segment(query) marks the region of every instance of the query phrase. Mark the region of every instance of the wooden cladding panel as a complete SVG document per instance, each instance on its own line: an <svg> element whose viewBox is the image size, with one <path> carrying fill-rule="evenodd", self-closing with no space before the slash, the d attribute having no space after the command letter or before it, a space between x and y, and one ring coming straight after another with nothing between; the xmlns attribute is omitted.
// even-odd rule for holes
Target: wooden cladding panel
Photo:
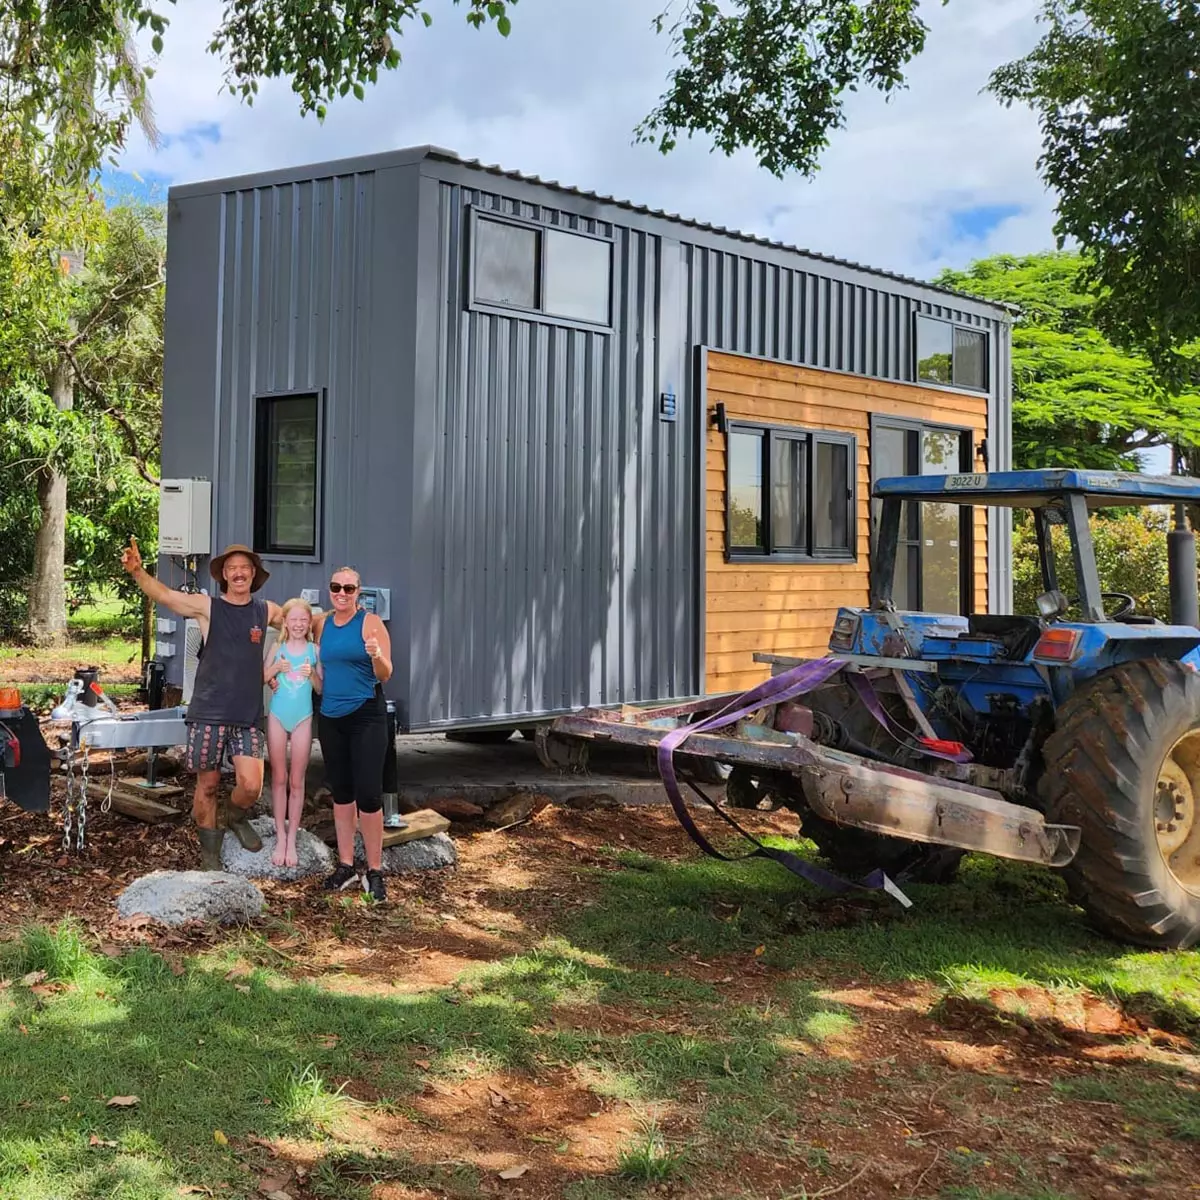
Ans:
<svg viewBox="0 0 1200 1200"><path fill-rule="evenodd" d="M769 668L753 661L755 651L814 658L823 655L838 606L868 603L870 519L870 416L885 415L971 428L976 443L987 435L987 397L869 379L713 352L708 357L707 396L709 408L723 402L728 418L855 434L857 441L857 561L850 563L781 564L725 562L725 437L710 426L706 438L706 689L709 693L743 690L769 677ZM975 511L973 562L975 611L987 610L987 511Z"/></svg>

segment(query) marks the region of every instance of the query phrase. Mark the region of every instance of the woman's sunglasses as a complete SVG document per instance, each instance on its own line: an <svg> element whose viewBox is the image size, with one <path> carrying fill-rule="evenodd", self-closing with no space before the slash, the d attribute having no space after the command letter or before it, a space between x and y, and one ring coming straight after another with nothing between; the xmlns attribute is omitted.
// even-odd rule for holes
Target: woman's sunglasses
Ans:
<svg viewBox="0 0 1200 1200"><path fill-rule="evenodd" d="M358 590L358 584L345 584L334 582L329 583L329 590L331 594L337 594L343 592L350 596Z"/></svg>

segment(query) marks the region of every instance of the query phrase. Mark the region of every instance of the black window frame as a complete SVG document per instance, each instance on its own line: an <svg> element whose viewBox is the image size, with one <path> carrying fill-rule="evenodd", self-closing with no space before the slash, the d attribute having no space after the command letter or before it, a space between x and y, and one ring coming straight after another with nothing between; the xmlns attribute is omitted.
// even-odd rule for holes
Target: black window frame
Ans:
<svg viewBox="0 0 1200 1200"><path fill-rule="evenodd" d="M926 313L917 312L913 317L913 378L921 386L985 395L990 393L991 339L990 330ZM944 382L921 375L921 322L943 325L949 328L951 349L950 382ZM983 383L979 386L955 382L955 365L957 357L957 335L960 331L982 337Z"/></svg>
<svg viewBox="0 0 1200 1200"><path fill-rule="evenodd" d="M855 563L858 557L857 482L857 436L840 431L731 419L725 422L725 561L735 563ZM777 439L807 442L806 551L776 543L773 530L772 477L775 443ZM732 544L732 490L730 484L730 436L739 433L760 434L763 443L762 486L762 522L764 546L760 549ZM847 547L819 549L814 544L817 445L822 443L844 446L847 451Z"/></svg>
<svg viewBox="0 0 1200 1200"><path fill-rule="evenodd" d="M524 219L473 204L468 211L467 245L465 257L467 270L466 293L468 310L506 316L528 317L542 323L600 333L612 333L615 321L615 279L616 265L615 238L610 235L582 230L562 224L549 224ZM602 323L554 313L545 308L548 233L560 233L605 244L609 247L608 274L607 319ZM537 259L535 275L536 307L530 308L479 297L477 291L476 260L477 229L479 221L489 221L534 231L536 235L536 251Z"/></svg>
<svg viewBox="0 0 1200 1200"><path fill-rule="evenodd" d="M916 452L908 441L905 445L906 475L923 475L920 437L926 430L957 434L959 438L959 474L973 474L975 454L975 429L966 426L872 413L870 419L869 472L872 492L878 479L874 450L877 430L889 429L917 435ZM959 514L959 573L960 615L967 616L974 612L975 600L974 554L975 546L974 506L962 505ZM896 558L897 568L900 554L915 550L917 563L915 575L910 571L910 580L915 580L916 611L924 611L923 568L924 539L921 526L922 514L920 503L915 503L915 536L906 536L903 516ZM873 499L870 505L871 547L873 555L878 532L881 502ZM893 591L893 599L898 609L904 608Z"/></svg>
<svg viewBox="0 0 1200 1200"><path fill-rule="evenodd" d="M253 512L253 549L263 557L279 561L320 562L322 550L325 456L325 420L326 394L323 388L308 388L277 392L257 393L254 398L255 416L252 456L254 467ZM313 533L311 545L284 545L270 541L270 491L271 415L273 406L279 402L309 398L315 402L315 439Z"/></svg>

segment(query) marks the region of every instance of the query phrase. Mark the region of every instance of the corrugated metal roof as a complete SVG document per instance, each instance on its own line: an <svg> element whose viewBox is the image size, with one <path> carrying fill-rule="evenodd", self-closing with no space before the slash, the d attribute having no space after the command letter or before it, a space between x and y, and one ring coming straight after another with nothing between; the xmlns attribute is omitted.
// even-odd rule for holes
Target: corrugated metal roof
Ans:
<svg viewBox="0 0 1200 1200"><path fill-rule="evenodd" d="M928 289L951 296L965 298L1014 314L1020 311L1016 305L945 287L923 280L814 251L791 244L754 235L604 194L487 163L479 159L465 159L454 151L430 145L423 148L425 157L450 162L493 175L533 184L640 214L665 220L691 228L753 244L802 255L815 260Z"/></svg>

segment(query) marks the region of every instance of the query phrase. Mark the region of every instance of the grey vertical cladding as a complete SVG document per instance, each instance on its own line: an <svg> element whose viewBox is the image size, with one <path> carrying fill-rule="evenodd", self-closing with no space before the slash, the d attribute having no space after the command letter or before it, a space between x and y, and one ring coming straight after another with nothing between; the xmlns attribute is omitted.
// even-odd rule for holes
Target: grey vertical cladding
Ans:
<svg viewBox="0 0 1200 1200"><path fill-rule="evenodd" d="M325 504L320 538L322 557L358 562L366 551L361 490L349 484L364 475L370 326L363 316L372 281L373 173L364 173L231 191L222 195L222 236L218 268L222 282L219 310L219 419L215 432L214 542L251 542L253 534L255 412L256 396L312 389L324 394L323 494L337 497L337 503ZM323 582L324 565L268 556L271 599L282 599Z"/></svg>
<svg viewBox="0 0 1200 1200"><path fill-rule="evenodd" d="M682 280L679 246L646 233L608 226L443 183L437 200L439 348L436 386L416 404L418 462L423 447L436 457L414 496L414 536L427 552L429 570L414 569L411 722L420 725L542 713L694 692L698 675L694 594L696 466L689 448L696 418L681 402L676 422L658 420L658 394L670 389L683 398ZM473 205L613 236L613 330L602 332L470 309L466 297L467 207Z"/></svg>

